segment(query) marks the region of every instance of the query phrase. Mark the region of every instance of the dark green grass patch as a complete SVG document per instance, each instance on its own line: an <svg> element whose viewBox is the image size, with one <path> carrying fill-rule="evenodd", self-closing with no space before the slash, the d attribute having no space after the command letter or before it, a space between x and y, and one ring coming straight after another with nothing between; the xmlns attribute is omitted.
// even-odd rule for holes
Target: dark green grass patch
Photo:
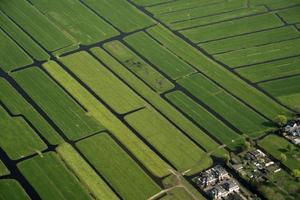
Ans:
<svg viewBox="0 0 300 200"><path fill-rule="evenodd" d="M86 157L100 174L108 181L115 190L123 199L128 200L135 200L147 199L151 196L159 192L160 188L153 182L131 158L128 154L119 147L107 134L104 133L99 135L80 141L77 145L80 150Z"/></svg>
<svg viewBox="0 0 300 200"><path fill-rule="evenodd" d="M37 68L30 68L13 74L13 76L17 81L31 97L50 117L69 139L76 140L102 130L104 130L103 126L93 118L87 115L87 113L69 96L53 81L43 72Z"/></svg>
<svg viewBox="0 0 300 200"><path fill-rule="evenodd" d="M29 195L28 197L26 193L24 190L16 180L10 179L2 179L4 180L0 180L0 200L30 200Z"/></svg>

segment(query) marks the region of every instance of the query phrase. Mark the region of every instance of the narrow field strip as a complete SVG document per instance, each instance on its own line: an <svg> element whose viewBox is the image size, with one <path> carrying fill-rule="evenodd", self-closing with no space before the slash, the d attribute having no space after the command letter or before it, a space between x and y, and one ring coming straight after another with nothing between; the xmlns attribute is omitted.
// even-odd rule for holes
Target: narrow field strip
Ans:
<svg viewBox="0 0 300 200"><path fill-rule="evenodd" d="M188 169L201 159L206 156L203 150L202 150L194 144L175 127L171 124L165 119L157 112L152 109L147 109L147 108L125 116L125 120L144 138L151 144L167 159L179 170L184 170ZM204 169L208 167L213 163L208 156L202 164L203 168Z"/></svg>
<svg viewBox="0 0 300 200"><path fill-rule="evenodd" d="M86 45L95 43L109 38L115 36L119 34L112 26L100 18L95 14L83 5L78 1L70 0L59 1L43 0L30 0L30 2L53 22L64 31L68 32L71 35L80 43Z"/></svg>
<svg viewBox="0 0 300 200"><path fill-rule="evenodd" d="M76 145L87 159L88 159L95 168L112 186L124 200L139 200L146 199L158 192L160 190L159 186L154 183L130 157L127 153L120 148L107 134L102 134L80 141Z"/></svg>
<svg viewBox="0 0 300 200"><path fill-rule="evenodd" d="M230 149L234 150L238 150L241 146L242 140L241 136L227 126L221 121L215 117L204 108L195 102L190 98L183 93L178 91L170 93L166 94L167 99L171 101L176 107L185 113L195 121L199 125L206 129L209 133L219 140L222 144L226 144Z"/></svg>
<svg viewBox="0 0 300 200"><path fill-rule="evenodd" d="M0 5L0 10L10 17L15 22L40 43L44 47L49 51L53 51L73 44L73 41L71 37L62 31L50 21L34 7L30 3L25 0L13 0L15 1L7 0L3 0Z"/></svg>
<svg viewBox="0 0 300 200"><path fill-rule="evenodd" d="M42 141L31 127L20 117L10 117L8 113L0 105L0 125L1 129L0 136L1 137L0 144L1 147L13 161L42 151L47 148L46 144Z"/></svg>
<svg viewBox="0 0 300 200"><path fill-rule="evenodd" d="M131 1L138 5L143 6L149 6L158 4L170 2L175 1L173 0L150 0L152 1L146 0L133 0Z"/></svg>
<svg viewBox="0 0 300 200"><path fill-rule="evenodd" d="M12 21L1 11L0 12L0 25L1 29L5 31L7 33L21 46L35 59L39 61L49 60L49 55L34 41L25 33Z"/></svg>
<svg viewBox="0 0 300 200"><path fill-rule="evenodd" d="M137 109L141 107L145 106L145 103L128 87L117 78L113 74L94 58L86 52L79 52L74 54L60 58L61 62L71 71L82 81L90 87L94 92L117 112L121 114Z"/></svg>
<svg viewBox="0 0 300 200"><path fill-rule="evenodd" d="M43 200L52 200L54 199L59 200L76 199L85 200L92 199L88 192L80 183L77 179L67 168L64 164L55 153L46 153L28 160L22 162L18 164L18 168L19 168L21 172L29 182L35 189L39 195Z"/></svg>
<svg viewBox="0 0 300 200"><path fill-rule="evenodd" d="M150 34L170 51L188 63L189 63L199 70L201 72L207 76L238 97L269 118L274 119L276 115L280 113L285 114L289 116L293 113L280 105L272 99L264 94L241 79L230 71L226 69L222 66L209 58L195 48L191 46L169 31L161 26L157 26L146 30Z"/></svg>
<svg viewBox="0 0 300 200"><path fill-rule="evenodd" d="M265 5L272 10L280 9L289 7L293 6L300 5L300 2L297 0L275 0L277 1L269 0L251 0L249 1L250 5Z"/></svg>
<svg viewBox="0 0 300 200"><path fill-rule="evenodd" d="M10 174L10 172L1 160L0 161L0 177L6 175Z"/></svg>
<svg viewBox="0 0 300 200"><path fill-rule="evenodd" d="M127 147L129 151L133 153L140 162L156 176L161 177L166 175L170 172L168 170L169 166L164 162L149 148L131 131L115 116L102 104L90 93L78 82L65 71L55 62L47 62L43 67L67 90L85 107L89 110L89 115L93 117L98 121L102 123L106 129L110 131L121 143Z"/></svg>
<svg viewBox="0 0 300 200"><path fill-rule="evenodd" d="M129 70L137 76L142 80L146 82L149 86L157 92L161 93L171 89L175 86L170 82L170 81L153 68L137 55L125 46L125 45L118 41L114 41L104 44L104 48L108 51L117 59Z"/></svg>
<svg viewBox="0 0 300 200"><path fill-rule="evenodd" d="M100 200L104 199L111 200L115 200L119 199L116 195L103 180L86 162L76 151L72 146L66 143L64 143L59 146L55 149L60 157L69 169L74 173L81 183L85 186L95 199Z"/></svg>
<svg viewBox="0 0 300 200"><path fill-rule="evenodd" d="M12 179L2 179L4 180L0 180L0 199L3 200L30 200L29 195L28 197L26 193L24 190L16 180Z"/></svg>
<svg viewBox="0 0 300 200"><path fill-rule="evenodd" d="M117 74L124 80L150 103L154 107L160 111L164 115L173 122L181 129L200 145L208 152L216 150L220 144L217 143L200 129L196 126L190 121L182 114L167 102L163 99L149 87L136 77L127 69L110 56L110 55L100 48L93 48L91 51L100 59L107 64L107 66ZM221 151L222 156L227 151ZM121 63L124 65L126 63Z"/></svg>
<svg viewBox="0 0 300 200"><path fill-rule="evenodd" d="M47 76L44 72L37 68L30 68L13 74L13 76L16 80L21 86L30 96L50 117L54 122L70 140L76 140L102 130L105 128L97 121L93 118L87 115L87 113L69 96L53 81ZM34 80L31 78L34 77Z"/></svg>
<svg viewBox="0 0 300 200"><path fill-rule="evenodd" d="M300 6L296 7L295 7L288 9L278 12L278 15L283 18L283 19L286 23L291 24L299 23L300 21Z"/></svg>
<svg viewBox="0 0 300 200"><path fill-rule="evenodd" d="M13 115L22 115L26 117L33 125L47 140L50 144L54 145L58 144L62 142L62 138L59 135L47 122L19 93L6 81L2 78L0 78L0 99Z"/></svg>

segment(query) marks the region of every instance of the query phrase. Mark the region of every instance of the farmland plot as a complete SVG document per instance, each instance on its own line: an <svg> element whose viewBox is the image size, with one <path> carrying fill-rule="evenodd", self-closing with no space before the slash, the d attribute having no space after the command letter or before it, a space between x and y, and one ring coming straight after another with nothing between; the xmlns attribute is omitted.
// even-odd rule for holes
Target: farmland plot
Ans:
<svg viewBox="0 0 300 200"><path fill-rule="evenodd" d="M128 87L123 83L113 74L94 58L86 52L80 52L64 57L62 57L61 60L78 78L86 84L102 99L109 105L118 113L125 113L130 111L144 106L144 102Z"/></svg>
<svg viewBox="0 0 300 200"><path fill-rule="evenodd" d="M0 161L0 177L6 175L8 175L10 172L1 160Z"/></svg>
<svg viewBox="0 0 300 200"><path fill-rule="evenodd" d="M49 55L36 43L24 32L11 20L1 11L0 12L0 27L9 35L20 45L34 58L37 60L41 61L49 59Z"/></svg>
<svg viewBox="0 0 300 200"><path fill-rule="evenodd" d="M37 9L38 9L57 25L74 37L78 42L86 45L95 43L109 38L118 35L118 31L117 31L111 26L83 5L78 1L70 0L59 1L45 0L30 0Z"/></svg>
<svg viewBox="0 0 300 200"><path fill-rule="evenodd" d="M20 117L10 117L6 111L0 106L0 125L1 129L0 136L1 137L0 144L1 148L6 152L11 159L16 160L23 157L28 156L43 150L47 148L47 147L30 126Z"/></svg>
<svg viewBox="0 0 300 200"><path fill-rule="evenodd" d="M72 45L73 41L71 37L61 30L50 21L34 7L28 2L24 0L13 0L15 1L7 0L2 0L0 6L0 10L10 17L12 19L41 44L45 48L50 51L54 51L61 48Z"/></svg>
<svg viewBox="0 0 300 200"><path fill-rule="evenodd" d="M278 12L278 15L282 17L284 21L288 23L288 24L292 24L299 23L300 21L300 7L292 7L294 8L287 9L283 11Z"/></svg>
<svg viewBox="0 0 300 200"><path fill-rule="evenodd" d="M158 4L169 2L173 1L171 0L150 0L152 1L146 0L133 0L134 3L141 6L149 6L153 5Z"/></svg>
<svg viewBox="0 0 300 200"><path fill-rule="evenodd" d="M149 101L153 106L159 110L166 116L183 130L207 151L211 152L217 149L219 145L201 130L179 112L176 109L163 99L149 87L146 85L129 71L119 63L115 60L103 50L99 48L91 49L92 53L104 62L112 70L119 76L124 80L141 95ZM223 155L227 152L221 150Z"/></svg>
<svg viewBox="0 0 300 200"><path fill-rule="evenodd" d="M119 199L114 193L106 184L101 177L97 175L97 174L85 161L76 151L72 146L66 143L64 143L57 147L56 150L58 154L63 161L66 165L76 176L80 181L89 191L95 198L100 200L103 199L111 200L115 200Z"/></svg>
<svg viewBox="0 0 300 200"><path fill-rule="evenodd" d="M275 0L277 1L269 0L251 0L249 1L250 5L265 5L272 10L274 10L288 7L293 6L299 5L300 4L299 0Z"/></svg>
<svg viewBox="0 0 300 200"><path fill-rule="evenodd" d="M166 96L176 107L185 113L190 117L199 125L206 129L209 133L219 140L219 141L228 146L232 149L235 150L241 145L239 140L241 140L240 135L239 135L234 131L228 127L221 121L215 117L204 108L195 102L190 98L183 93L181 92L175 91L177 92L168 93Z"/></svg>
<svg viewBox="0 0 300 200"><path fill-rule="evenodd" d="M300 61L300 57L291 57L293 58L289 58L271 62L259 64L248 67L240 68L236 69L237 72L241 75L253 82L257 82L287 76L296 74L300 74L300 67L299 69Z"/></svg>
<svg viewBox="0 0 300 200"><path fill-rule="evenodd" d="M221 85L226 89L243 100L254 108L262 113L269 118L272 119L279 113L283 113L289 116L291 115L291 112L281 106L273 100L265 95L261 92L254 88L226 69L222 66L213 61L200 52L183 41L178 37L161 26L157 26L147 30L148 33L150 34L172 52L179 57L192 65L207 76Z"/></svg>
<svg viewBox="0 0 300 200"><path fill-rule="evenodd" d="M156 23L156 22L126 1L120 0L84 0L82 1L104 18L106 19L112 24L116 27L123 32L130 32L150 26Z"/></svg>
<svg viewBox="0 0 300 200"><path fill-rule="evenodd" d="M115 143L108 135L103 133L99 135L91 137L81 141L76 144L80 150L96 169L112 186L115 190L123 199L128 200L138 200L147 199L151 196L159 192L160 188L150 179L126 152Z"/></svg>
<svg viewBox="0 0 300 200"><path fill-rule="evenodd" d="M0 200L30 200L30 199L27 195L24 190L19 184L18 182L12 179L2 179L4 180L0 180Z"/></svg>
<svg viewBox="0 0 300 200"><path fill-rule="evenodd" d="M2 69L6 71L10 71L19 67L29 65L33 63L32 59L20 48L18 47L16 43L12 40L0 29L0 44L1 42L0 51L0 69Z"/></svg>
<svg viewBox="0 0 300 200"><path fill-rule="evenodd" d="M63 132L70 140L76 140L102 130L104 130L103 126L93 118L87 115L87 113L69 96L53 81L43 72L37 68L30 68L13 74L13 76L17 81L31 97L49 116L54 122ZM33 81L32 77L35 77Z"/></svg>
<svg viewBox="0 0 300 200"><path fill-rule="evenodd" d="M220 39L252 32L264 30L277 27L283 26L283 22L279 18L273 14L261 14L263 15L252 16L239 19L235 19L231 21L222 22L210 25L204 26L199 27L186 30L180 31L183 35L190 39L192 42L197 43L210 41ZM226 30L225 34L223 30Z"/></svg>
<svg viewBox="0 0 300 200"><path fill-rule="evenodd" d="M21 172L29 182L35 189L39 195L43 200L50 200L57 199L55 200L75 199L82 200L93 199L89 195L87 191L76 178L68 169L55 153L46 153L39 156L37 156L31 159L22 162L18 164L18 168L19 168Z"/></svg>
<svg viewBox="0 0 300 200"><path fill-rule="evenodd" d="M128 69L142 80L146 82L147 84L157 92L164 92L173 88L174 86L172 83L153 68L142 59L120 42L118 41L114 41L105 44L104 47L107 50L117 59Z"/></svg>
<svg viewBox="0 0 300 200"><path fill-rule="evenodd" d="M0 99L10 111L13 115L22 115L26 117L33 125L46 139L49 143L55 145L55 144L59 144L62 140L60 136L58 134L32 106L6 81L2 78L0 78Z"/></svg>
<svg viewBox="0 0 300 200"><path fill-rule="evenodd" d="M155 175L161 177L166 175L170 172L168 170L169 166L164 162L139 139L135 136L133 132L129 129L115 116L89 92L65 71L55 62L47 62L43 67L67 90L85 107L89 110L89 114L104 125L106 128L114 134L123 145L125 145L128 150L135 155L138 160L143 163L145 167Z"/></svg>
<svg viewBox="0 0 300 200"><path fill-rule="evenodd" d="M198 147L194 144L175 127L162 116L157 112L151 109L144 109L125 116L125 120L145 139L152 145L168 160L179 170L186 170L195 165L199 162L202 161L203 168L208 168L211 164L211 160L207 158L204 152Z"/></svg>
<svg viewBox="0 0 300 200"><path fill-rule="evenodd" d="M140 32L129 36L125 38L125 42L129 44L132 47L140 54L148 60L160 70L174 80L192 73L196 71L193 68L181 60L169 51L154 40L146 34L142 32Z"/></svg>
<svg viewBox="0 0 300 200"><path fill-rule="evenodd" d="M222 116L236 127L245 134L250 136L254 138L260 136L266 128L263 124L268 121L243 104L238 100L200 74L197 74L180 80L177 82L185 88L196 97Z"/></svg>

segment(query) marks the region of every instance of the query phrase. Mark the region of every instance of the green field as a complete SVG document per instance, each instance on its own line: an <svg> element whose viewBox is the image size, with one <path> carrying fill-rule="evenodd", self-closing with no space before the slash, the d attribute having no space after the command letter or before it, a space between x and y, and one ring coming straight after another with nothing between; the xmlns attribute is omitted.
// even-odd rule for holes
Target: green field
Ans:
<svg viewBox="0 0 300 200"><path fill-rule="evenodd" d="M79 142L77 145L80 150L83 154L91 163L95 168L112 186L123 199L134 200L146 199L158 192L159 192L159 188L142 170L126 152L115 143L107 134L104 133L97 136L95 136Z"/></svg>
<svg viewBox="0 0 300 200"><path fill-rule="evenodd" d="M4 180L0 180L0 200L30 200L30 199L25 192L18 182L12 179L8 179Z"/></svg>
<svg viewBox="0 0 300 200"><path fill-rule="evenodd" d="M44 72L37 68L31 68L26 70L12 74L17 81L25 90L38 104L50 117L69 139L76 140L100 131L104 129L102 125L93 118L87 115L87 113L66 93L53 81L47 76ZM32 77L35 77L34 82Z"/></svg>
<svg viewBox="0 0 300 200"><path fill-rule="evenodd" d="M0 177L6 175L8 175L10 172L1 160L0 161Z"/></svg>
<svg viewBox="0 0 300 200"><path fill-rule="evenodd" d="M291 24L299 23L300 21L300 8L298 7L295 7L281 11L278 12L278 15L283 18L283 19L286 23Z"/></svg>
<svg viewBox="0 0 300 200"><path fill-rule="evenodd" d="M81 184L77 179L74 174L72 174L55 153L46 153L41 155L25 161L21 162L18 167L22 173L33 187L34 187L41 198L47 200L55 199L59 200L70 199L82 199L80 200L92 199L87 191Z"/></svg>
<svg viewBox="0 0 300 200"><path fill-rule="evenodd" d="M23 157L28 156L46 149L46 145L43 142L34 131L26 122L23 118L19 117L11 117L0 105L0 125L1 129L0 135L1 139L0 142L0 146L8 155L11 159L16 160Z"/></svg>

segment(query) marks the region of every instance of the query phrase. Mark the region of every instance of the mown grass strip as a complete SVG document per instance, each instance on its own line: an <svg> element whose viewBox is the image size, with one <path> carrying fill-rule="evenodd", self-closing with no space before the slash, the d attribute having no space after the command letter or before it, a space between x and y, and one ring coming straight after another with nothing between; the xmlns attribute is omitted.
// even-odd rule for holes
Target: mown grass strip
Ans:
<svg viewBox="0 0 300 200"><path fill-rule="evenodd" d="M171 2L173 0L150 0L152 1L146 0L133 0L134 3L141 6L149 6L153 5L167 2Z"/></svg>
<svg viewBox="0 0 300 200"><path fill-rule="evenodd" d="M7 0L2 0L0 6L0 10L10 17L12 19L39 42L43 46L48 50L53 51L73 44L71 36L62 31L56 26L45 16L41 13L32 5L28 1L20 0L13 0L15 1Z"/></svg>
<svg viewBox="0 0 300 200"><path fill-rule="evenodd" d="M267 61L271 61L275 59L285 58L287 57L300 55L300 51L299 47L300 43L300 38L299 38L297 39L296 39L285 41L269 44L261 46L244 49L216 55L215 58L221 61L227 65L232 68L248 65L260 63Z"/></svg>
<svg viewBox="0 0 300 200"><path fill-rule="evenodd" d="M94 92L117 112L120 113L125 113L139 108L145 105L143 101L128 87L122 82L113 74L94 58L86 52L82 51L71 55L60 58L60 59L66 66L70 70L82 81L90 87Z"/></svg>
<svg viewBox="0 0 300 200"><path fill-rule="evenodd" d="M24 89L30 96L49 116L54 122L63 132L70 140L76 140L100 131L105 128L97 121L93 118L87 115L85 111L53 81L42 71L38 68L28 68L28 69L14 73L13 76L16 80Z"/></svg>
<svg viewBox="0 0 300 200"><path fill-rule="evenodd" d="M24 190L16 180L10 179L2 179L4 180L0 180L0 199L3 200L30 200L29 196L28 196Z"/></svg>
<svg viewBox="0 0 300 200"><path fill-rule="evenodd" d="M287 76L296 74L300 74L300 67L299 69L300 61L300 57L294 57L292 58L284 59L261 64L254 65L250 67L239 68L235 70L244 77L253 82L257 82Z"/></svg>
<svg viewBox="0 0 300 200"><path fill-rule="evenodd" d="M200 74L196 74L179 80L178 83L188 90L191 93L200 100L202 101L212 109L218 113L245 134L249 136L254 138L262 135L267 128L264 124L268 121L263 118L248 107L243 104L238 100Z"/></svg>
<svg viewBox="0 0 300 200"><path fill-rule="evenodd" d="M291 26L286 26L288 27L283 27L264 31L256 33L249 34L221 40L217 41L210 42L198 45L205 49L208 53L213 54L242 49L273 43L300 37L300 33L299 32L295 27Z"/></svg>
<svg viewBox="0 0 300 200"><path fill-rule="evenodd" d="M76 145L84 155L89 160L99 173L103 175L104 177L121 196L123 199L130 200L137 200L146 199L158 192L159 192L160 188L154 183L130 157L127 153L120 148L108 135L103 133L99 135L88 138L77 143Z"/></svg>
<svg viewBox="0 0 300 200"><path fill-rule="evenodd" d="M150 26L156 23L156 22L126 1L118 0L104 0L100 1L94 0L83 0L83 2L93 9L96 12L104 18L106 19L116 27L120 29L123 32L128 32L126 33L140 29ZM114 12L110 11L114 10Z"/></svg>
<svg viewBox="0 0 300 200"><path fill-rule="evenodd" d="M167 175L169 172L168 170L169 166L165 163L152 151L140 140L115 116L102 104L80 84L65 71L55 62L48 62L42 66L68 91L84 106L89 110L89 115L93 117L104 125L121 143L127 147L130 152L134 154L139 161L144 164L144 166L157 176L160 177Z"/></svg>
<svg viewBox="0 0 300 200"><path fill-rule="evenodd" d="M25 33L12 21L1 11L0 12L0 27L6 32L20 45L35 59L40 61L47 60L49 59L49 55L37 44Z"/></svg>
<svg viewBox="0 0 300 200"><path fill-rule="evenodd" d="M277 159L280 160L280 156L282 153L286 155L287 159L288 160L281 162L291 170L300 168L300 161L296 159L298 159L300 155L300 149L295 147L295 150L292 152L288 152L288 148L287 150L288 145L292 145L293 146L294 145L284 138L276 135L270 135L259 141L259 146L260 146L266 151Z"/></svg>
<svg viewBox="0 0 300 200"><path fill-rule="evenodd" d="M175 105L179 109L193 119L196 123L204 128L212 135L216 138L222 143L226 145L233 150L237 150L241 145L242 140L241 135L238 134L233 130L228 127L221 121L215 117L204 108L195 102L190 98L183 93L178 91L170 93L166 94L167 99Z"/></svg>
<svg viewBox="0 0 300 200"><path fill-rule="evenodd" d="M62 139L58 134L47 122L19 93L6 81L2 78L0 78L0 98L1 100L13 115L21 115L25 116L42 135L46 138L49 143L54 145L58 144L62 142Z"/></svg>
<svg viewBox="0 0 300 200"><path fill-rule="evenodd" d="M55 153L46 153L28 160L23 161L17 165L21 172L29 182L35 189L41 198L45 200L51 200L55 199L57 200L76 199L85 200L92 199L87 190L83 188L83 187L77 179L67 168L64 164Z"/></svg>
<svg viewBox="0 0 300 200"><path fill-rule="evenodd" d="M166 116L185 132L191 137L207 151L213 151L217 149L219 145L201 130L190 121L182 114L162 98L149 87L136 77L127 69L119 63L101 48L91 48L92 53L100 59L112 70L132 87L141 95L149 101L152 105ZM222 154L227 153L224 150Z"/></svg>
<svg viewBox="0 0 300 200"><path fill-rule="evenodd" d="M171 89L175 86L169 81L169 80L162 75L149 65L142 59L129 49L123 44L119 41L111 41L113 42L105 43L104 48L108 51L117 59L128 69L137 76L144 81L152 88L157 92L161 93Z"/></svg>
<svg viewBox="0 0 300 200"><path fill-rule="evenodd" d="M195 163L202 159L202 158L206 156L203 150L202 150L194 144L175 127L156 111L152 109L144 108L146 109L141 110L125 116L125 120L144 138L152 145L168 160L179 170L186 170L195 165ZM205 163L203 163L204 168L211 165L211 160L207 159Z"/></svg>
<svg viewBox="0 0 300 200"><path fill-rule="evenodd" d="M20 48L18 47L16 43L12 40L0 29L0 41L1 45L0 50L0 68L8 72L19 67L21 67L32 64L33 62L31 58Z"/></svg>
<svg viewBox="0 0 300 200"><path fill-rule="evenodd" d="M1 129L0 136L1 137L0 144L1 148L5 151L10 158L14 160L37 153L47 148L45 144L25 121L20 117L10 117L8 113L0 105L0 125Z"/></svg>
<svg viewBox="0 0 300 200"><path fill-rule="evenodd" d="M140 54L148 60L160 70L166 74L173 79L177 79L192 73L196 71L195 70L166 49L146 34L142 32L139 32L132 35L126 37L124 40L127 43L133 48Z"/></svg>
<svg viewBox="0 0 300 200"><path fill-rule="evenodd" d="M76 176L79 180L89 191L95 199L100 200L104 199L111 200L115 200L120 199L114 193L101 178L97 174L85 161L76 151L72 146L67 143L64 143L59 146L55 149L60 157L66 165Z"/></svg>
<svg viewBox="0 0 300 200"><path fill-rule="evenodd" d="M38 9L57 25L74 37L78 42L86 45L95 43L109 38L115 36L119 34L112 26L100 18L95 14L83 5L78 1L70 0L59 1L38 0L30 0L37 9Z"/></svg>
<svg viewBox="0 0 300 200"><path fill-rule="evenodd" d="M266 5L269 9L273 10L285 8L295 6L300 4L300 2L297 0L275 0L277 1L269 0L250 0L249 2L251 6L254 5Z"/></svg>
<svg viewBox="0 0 300 200"><path fill-rule="evenodd" d="M239 19L235 19L233 20L200 27L190 29L181 31L179 32L191 40L192 42L197 43L220 39L228 37L257 31L264 30L271 28L279 27L285 24L281 21L278 17L273 14L261 14L263 15L252 16ZM226 30L225 34L223 30Z"/></svg>
<svg viewBox="0 0 300 200"><path fill-rule="evenodd" d="M8 175L10 172L1 160L0 161L0 177L6 175Z"/></svg>
<svg viewBox="0 0 300 200"><path fill-rule="evenodd" d="M182 59L189 63L210 78L232 93L237 96L257 110L262 113L269 118L273 119L279 114L285 114L291 117L292 112L283 107L269 97L264 94L248 84L222 66L210 59L202 53L185 42L171 32L161 26L157 26L146 30L150 34L172 52Z"/></svg>

